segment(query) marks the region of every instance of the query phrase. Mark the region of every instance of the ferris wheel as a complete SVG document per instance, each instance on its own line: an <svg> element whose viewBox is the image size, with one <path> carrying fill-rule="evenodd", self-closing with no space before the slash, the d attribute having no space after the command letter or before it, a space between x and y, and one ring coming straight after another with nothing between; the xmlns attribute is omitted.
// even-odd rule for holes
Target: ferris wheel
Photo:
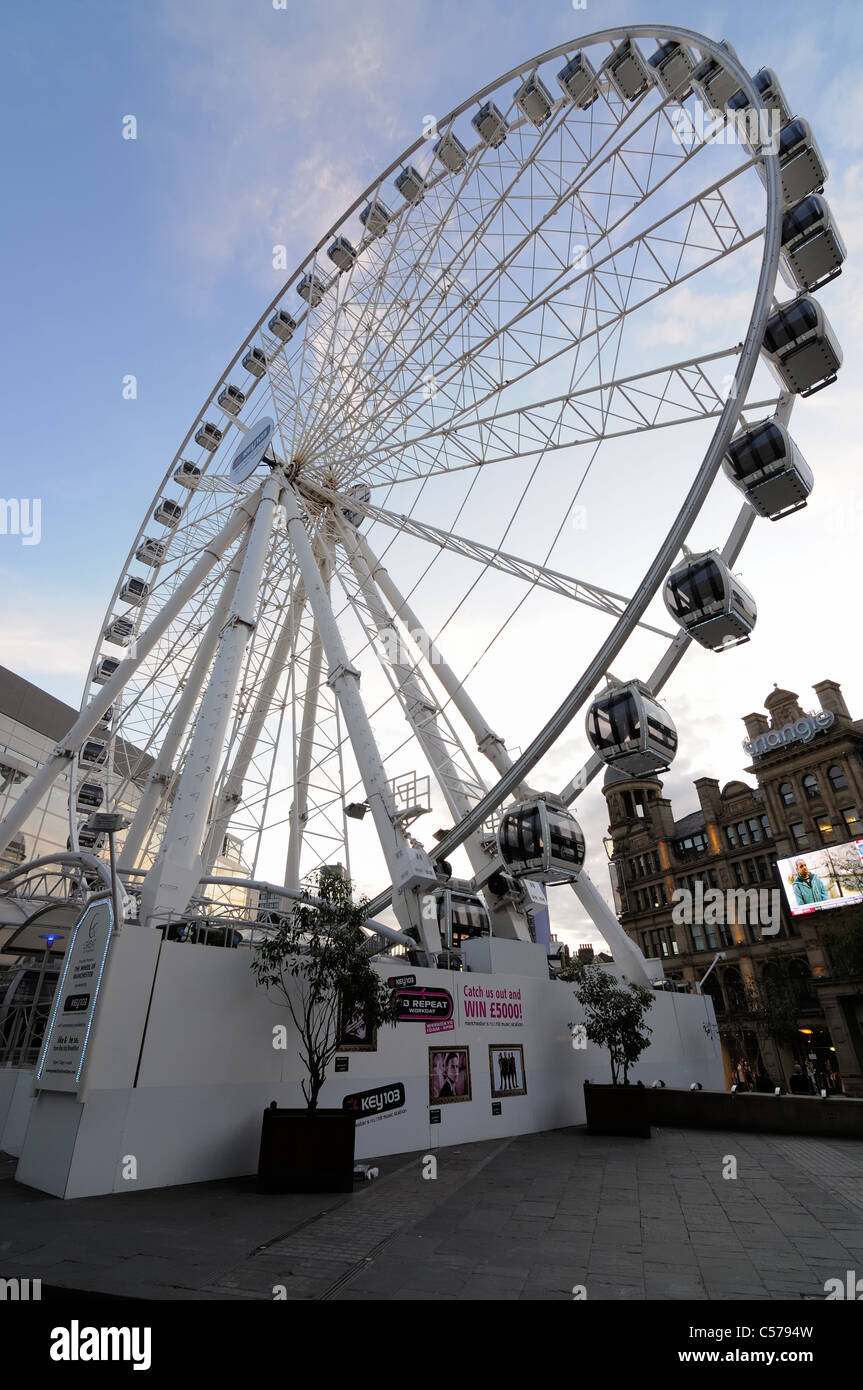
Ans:
<svg viewBox="0 0 863 1390"><path fill-rule="evenodd" d="M294 270L221 374L166 471L119 574L96 644L79 720L0 825L5 842L62 771L70 769L70 849L99 853L100 833L85 821L89 810L125 810L129 824L119 866L141 893L141 920L156 925L180 919L215 868L228 832L242 845L247 878L298 890L321 865L351 865L352 835L363 834L360 857L381 866L375 913L391 902L403 938L432 953L478 931L529 940L549 883L583 880L584 839L569 808L606 763L627 774L667 767L677 743L673 721L656 697L692 640L718 652L750 636L756 604L732 568L757 516L776 519L805 504L813 478L787 430L792 401L833 381L842 357L814 291L838 274L845 251L821 192L827 173L810 128L794 115L773 72L749 76L730 47L684 29L639 26L601 32L527 60L435 122L373 182ZM587 706L585 761L556 793L541 791L533 773Z"/></svg>

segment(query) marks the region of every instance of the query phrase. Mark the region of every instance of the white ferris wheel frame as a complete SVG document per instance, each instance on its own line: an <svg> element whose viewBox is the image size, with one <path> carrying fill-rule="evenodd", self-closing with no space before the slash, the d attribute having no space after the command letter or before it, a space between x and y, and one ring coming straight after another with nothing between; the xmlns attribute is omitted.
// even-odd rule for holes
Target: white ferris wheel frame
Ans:
<svg viewBox="0 0 863 1390"><path fill-rule="evenodd" d="M131 869L200 697L201 702L176 784L170 818L157 862L144 881L141 918L153 920L183 911L197 882L206 881L269 710L280 670L296 653L296 635L305 605L315 614L308 689L326 656L337 707L345 721L394 886L373 899L368 914L376 915L393 900L401 926L424 938L417 908L410 908L411 892L426 871L398 819L382 761L327 592L325 541L308 539L303 508L310 494L288 461L251 493L236 492L236 504L219 532L207 538L197 558L97 695L86 701L76 722L0 823L2 850L78 750L180 613L208 581L217 564L240 542L190 665L185 684L156 757L124 851L125 868ZM437 862L462 845L477 852L481 827L509 796L527 788L529 774L570 723L640 623L675 558L705 502L741 414L760 353L779 263L782 202L776 151L768 144L750 162L763 165L766 202L762 258L752 312L733 380L699 470L670 529L634 595L629 599L513 556L439 530L415 518L351 500L356 511L537 584L603 610L616 621L576 685L524 751L512 759L445 661L436 662L435 674L499 778L482 796L461 794L458 773L438 778L456 822L433 851ZM274 640L250 717L213 802L246 643L256 624L256 598L265 574L266 544L278 510L284 510L298 572L291 617ZM347 527L336 513L339 537L372 629L388 619L382 601L411 628L420 626L412 608L359 532ZM321 238L268 305L197 414L163 480L159 496L230 373L284 297L350 216L377 194L382 182L425 146L421 137L383 172ZM757 112L765 108L752 79L736 58L708 37L673 26L635 25L598 31L579 40L578 49L639 38L678 41L722 61ZM544 52L475 93L437 124L443 130L488 94L577 47L572 42ZM421 736L415 719L412 726L436 771L453 766L445 734L428 724ZM682 632L673 639L648 682L658 693L692 640ZM722 553L728 564L737 558L756 515L745 503ZM561 792L571 805L603 764L593 756ZM286 878L298 875L302 806L294 806ZM578 894L605 931L611 915L585 877ZM424 698L414 669L400 672L398 686L415 705ZM112 610L147 523L145 518L107 609ZM700 370L711 355L647 372ZM300 788L309 778L310 739L301 740ZM787 420L794 397L780 393L778 415ZM495 867L487 863L475 876L480 889ZM233 417L227 421L245 436L251 425ZM555 407L555 398L531 406L536 411ZM316 489L328 502L338 496L321 486ZM302 712L315 719L315 707L306 700ZM317 430L325 440L326 411ZM542 447L566 447L564 438ZM436 872L425 855L432 884ZM503 417L490 416L492 430ZM476 871L479 855L469 854Z"/></svg>

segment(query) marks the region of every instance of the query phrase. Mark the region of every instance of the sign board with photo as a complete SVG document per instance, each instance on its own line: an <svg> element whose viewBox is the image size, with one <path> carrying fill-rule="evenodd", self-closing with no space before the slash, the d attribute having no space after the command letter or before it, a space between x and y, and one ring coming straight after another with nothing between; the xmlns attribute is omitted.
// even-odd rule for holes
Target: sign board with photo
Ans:
<svg viewBox="0 0 863 1390"><path fill-rule="evenodd" d="M431 1046L428 1050L429 1058L429 1100L436 1104L444 1104L472 1100L469 1047L444 1048Z"/></svg>
<svg viewBox="0 0 863 1390"><path fill-rule="evenodd" d="M373 1052L377 1050L377 1030L369 1021L362 1008L356 1006L351 1002L343 1002L339 1012L337 1049L342 1052L361 1051Z"/></svg>
<svg viewBox="0 0 863 1390"><path fill-rule="evenodd" d="M496 1046L489 1045L489 1062L492 1097L525 1096L527 1092L523 1047L519 1045Z"/></svg>

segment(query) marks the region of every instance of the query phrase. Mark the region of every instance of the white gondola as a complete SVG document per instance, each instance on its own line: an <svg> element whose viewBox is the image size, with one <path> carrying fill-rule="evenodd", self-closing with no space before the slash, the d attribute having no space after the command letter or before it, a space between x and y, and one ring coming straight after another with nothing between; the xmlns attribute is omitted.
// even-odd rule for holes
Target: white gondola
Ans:
<svg viewBox="0 0 863 1390"><path fill-rule="evenodd" d="M624 39L603 63L602 70L607 76L613 88L624 101L633 101L648 89L651 81L650 71L647 67L638 49L630 39Z"/></svg>
<svg viewBox="0 0 863 1390"><path fill-rule="evenodd" d="M767 67L756 72L752 80L767 110L774 113L780 127L786 125L791 119L791 111L775 72ZM734 113L738 116L750 109L750 103L744 92L739 88L736 93L728 100L727 105L730 113Z"/></svg>
<svg viewBox="0 0 863 1390"><path fill-rule="evenodd" d="M371 490L367 485L358 484L348 488L346 496L350 498L354 498L362 505L371 502ZM364 512L352 510L351 508L342 508L342 515L353 527L358 528L366 518Z"/></svg>
<svg viewBox="0 0 863 1390"><path fill-rule="evenodd" d="M201 476L201 470L198 466L191 462L186 460L181 460L174 472L173 476L173 480L180 485L189 489L194 489L198 482Z"/></svg>
<svg viewBox="0 0 863 1390"><path fill-rule="evenodd" d="M491 148L497 148L504 142L508 128L506 121L497 106L491 101L486 101L472 118L471 123L478 133L484 144Z"/></svg>
<svg viewBox="0 0 863 1390"><path fill-rule="evenodd" d="M256 346L249 349L242 361L242 365L250 374L259 379L265 374L267 361L264 351L260 348Z"/></svg>
<svg viewBox="0 0 863 1390"><path fill-rule="evenodd" d="M464 165L468 156L466 148L453 132L449 131L435 142L434 151L436 157L450 173L457 173Z"/></svg>
<svg viewBox="0 0 863 1390"><path fill-rule="evenodd" d="M586 109L596 101L600 95L596 72L587 56L579 51L557 75L557 79L566 97L581 109Z"/></svg>
<svg viewBox="0 0 863 1390"><path fill-rule="evenodd" d="M739 89L738 82L727 68L717 58L708 57L692 73L692 85L702 104L708 112L723 112L729 101ZM735 50L725 40L719 46L734 59L738 58Z"/></svg>
<svg viewBox="0 0 863 1390"><path fill-rule="evenodd" d="M642 682L635 680L622 684L613 682L593 700L586 718L586 732L592 748L605 763L631 775L637 775L668 769L675 755L679 738L671 717Z"/></svg>
<svg viewBox="0 0 863 1390"><path fill-rule="evenodd" d="M324 280L312 271L303 276L297 284L297 294L312 307L316 307L322 300L326 290L326 284Z"/></svg>
<svg viewBox="0 0 863 1390"><path fill-rule="evenodd" d="M388 208L378 199L372 199L359 215L360 221L371 236L379 237L385 233L391 219L392 215Z"/></svg>
<svg viewBox="0 0 863 1390"><path fill-rule="evenodd" d="M144 580L136 576L128 576L121 587L119 594L120 601L135 606L142 604L146 599L149 593L149 584Z"/></svg>
<svg viewBox="0 0 863 1390"><path fill-rule="evenodd" d="M195 442L210 452L214 452L218 447L224 434L214 423L204 421L195 435Z"/></svg>
<svg viewBox="0 0 863 1390"><path fill-rule="evenodd" d="M779 135L779 157L780 179L786 207L792 206L811 194L821 192L828 175L828 170L808 123L796 117L782 128Z"/></svg>
<svg viewBox="0 0 863 1390"><path fill-rule="evenodd" d="M689 555L671 571L665 583L663 596L667 609L676 622L695 640L708 649L718 651L734 646L748 639L755 625L757 610L751 594L730 571L717 551L710 551L695 555Z"/></svg>
<svg viewBox="0 0 863 1390"><path fill-rule="evenodd" d="M96 664L92 678L92 682L99 685L104 685L113 675L119 666L121 661L117 658L105 656L99 659Z"/></svg>
<svg viewBox="0 0 863 1390"><path fill-rule="evenodd" d="M797 290L816 290L840 274L846 255L846 248L833 219L829 205L823 197L814 193L789 209L783 220L781 239L782 269Z"/></svg>
<svg viewBox="0 0 863 1390"><path fill-rule="evenodd" d="M552 97L538 75L534 74L523 82L514 95L515 103L530 122L537 127L541 126L549 117L552 107Z"/></svg>
<svg viewBox="0 0 863 1390"><path fill-rule="evenodd" d="M423 197L426 185L423 177L413 166L407 165L394 180L395 187L408 203L414 204Z"/></svg>
<svg viewBox="0 0 863 1390"><path fill-rule="evenodd" d="M167 552L167 546L166 542L147 537L145 537L135 552L135 558L140 562L157 568L163 561Z"/></svg>
<svg viewBox="0 0 863 1390"><path fill-rule="evenodd" d="M814 481L812 472L783 425L777 420L769 419L749 428L732 440L723 459L723 470L759 515L774 520L782 517L805 506Z"/></svg>
<svg viewBox="0 0 863 1390"><path fill-rule="evenodd" d="M692 94L691 77L695 64L690 51L683 45L670 39L663 44L648 58L648 65L653 70L656 82L668 97L682 102Z"/></svg>
<svg viewBox="0 0 863 1390"><path fill-rule="evenodd" d="M781 383L789 390L805 397L815 393L835 381L842 359L842 351L821 306L812 298L803 296L783 306L767 320L764 337L763 351Z"/></svg>
<svg viewBox="0 0 863 1390"><path fill-rule="evenodd" d="M81 783L77 790L76 809L80 812L88 810L98 810L104 801L105 789L100 783L86 781Z"/></svg>
<svg viewBox="0 0 863 1390"><path fill-rule="evenodd" d="M268 330L283 343L287 343L292 337L297 328L297 321L284 310L277 310L268 322Z"/></svg>
<svg viewBox="0 0 863 1390"><path fill-rule="evenodd" d="M490 935L490 917L484 901L478 896L458 892L448 888L442 888L435 893L438 924L443 942L447 949L458 949L465 940Z"/></svg>
<svg viewBox="0 0 863 1390"><path fill-rule="evenodd" d="M170 528L176 527L182 516L182 505L171 498L162 498L153 513L153 520Z"/></svg>
<svg viewBox="0 0 863 1390"><path fill-rule="evenodd" d="M356 262L358 253L352 244L346 237L338 235L327 249L327 255L340 272L344 273L350 270Z"/></svg>
<svg viewBox="0 0 863 1390"><path fill-rule="evenodd" d="M498 851L506 869L517 878L532 879L548 884L574 881L578 876L585 857L585 841L580 826L564 803L552 794L542 794L523 801L504 810L498 832Z"/></svg>
<svg viewBox="0 0 863 1390"><path fill-rule="evenodd" d="M182 516L183 506L173 499L162 498L153 513L153 518L156 522L172 529L178 524Z"/></svg>
<svg viewBox="0 0 863 1390"><path fill-rule="evenodd" d="M224 412L233 417L238 415L246 398L245 393L234 385L226 384L217 399L217 403Z"/></svg>
<svg viewBox="0 0 863 1390"><path fill-rule="evenodd" d="M126 615L115 615L105 629L103 634L104 640L122 647L127 647L134 630L134 620Z"/></svg>
<svg viewBox="0 0 863 1390"><path fill-rule="evenodd" d="M108 755L108 745L103 741L91 738L85 741L79 752L79 767L100 767L106 763Z"/></svg>
<svg viewBox="0 0 863 1390"><path fill-rule="evenodd" d="M94 732L97 736L108 735L110 732L116 706L112 703L104 712L94 730Z"/></svg>
<svg viewBox="0 0 863 1390"><path fill-rule="evenodd" d="M85 820L78 825L77 835L79 849L98 854L105 847L106 837L105 832L100 832L90 828ZM71 843L67 841L67 848L71 848Z"/></svg>

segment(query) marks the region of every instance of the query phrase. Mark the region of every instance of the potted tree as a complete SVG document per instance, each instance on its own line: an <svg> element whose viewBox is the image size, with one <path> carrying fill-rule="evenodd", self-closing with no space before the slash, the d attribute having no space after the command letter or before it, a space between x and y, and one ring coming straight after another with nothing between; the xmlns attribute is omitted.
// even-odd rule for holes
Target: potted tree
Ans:
<svg viewBox="0 0 863 1390"><path fill-rule="evenodd" d="M630 1088L629 1072L649 1043L651 1030L643 1021L655 1000L649 987L626 981L622 985L598 963L575 961L558 977L575 983L575 997L584 1009L584 1023L587 1040L608 1049L612 1080L610 1086L584 1083L587 1125L590 1132L622 1134L638 1137L649 1137L650 1131L645 1109L643 1088Z"/></svg>
<svg viewBox="0 0 863 1390"><path fill-rule="evenodd" d="M369 1030L397 1021L393 997L370 962L369 939L361 929L367 914L367 900L353 901L350 881L338 870L322 869L317 876L317 904L300 902L255 949L252 964L258 986L276 990L284 1000L297 1031L299 1055L306 1073L302 1086L306 1109L277 1108L275 1102L264 1112L258 1175L259 1191L351 1191L353 1186L355 1114L346 1110L321 1108L318 1103L331 1061L339 1046L340 1020L360 1014Z"/></svg>

